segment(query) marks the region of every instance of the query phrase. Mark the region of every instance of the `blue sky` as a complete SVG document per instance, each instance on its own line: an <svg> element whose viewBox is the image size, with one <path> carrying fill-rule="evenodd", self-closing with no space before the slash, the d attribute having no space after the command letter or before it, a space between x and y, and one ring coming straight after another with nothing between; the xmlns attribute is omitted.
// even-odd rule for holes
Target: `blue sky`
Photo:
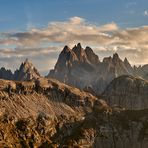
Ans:
<svg viewBox="0 0 148 148"><path fill-rule="evenodd" d="M7 30L5 31L12 30L24 30L29 26L41 27L46 25L49 23L47 22L56 21L63 21L74 16L78 16L84 18L90 22L100 24L105 24L111 22L115 22L121 27L132 27L145 25L148 23L148 19L144 14L144 12L148 10L148 0L0 0L0 30L2 31Z"/></svg>
<svg viewBox="0 0 148 148"><path fill-rule="evenodd" d="M53 68L57 60L59 54L65 45L72 47L79 42L81 42L83 47L90 46L98 55L101 60L105 56L111 56L113 53L118 52L121 58L127 57L133 66L135 63L136 65L148 63L148 0L0 0L0 67L4 66L7 68L14 70L19 67L20 63L26 59L24 58L29 58L42 74L48 74L49 69Z"/></svg>

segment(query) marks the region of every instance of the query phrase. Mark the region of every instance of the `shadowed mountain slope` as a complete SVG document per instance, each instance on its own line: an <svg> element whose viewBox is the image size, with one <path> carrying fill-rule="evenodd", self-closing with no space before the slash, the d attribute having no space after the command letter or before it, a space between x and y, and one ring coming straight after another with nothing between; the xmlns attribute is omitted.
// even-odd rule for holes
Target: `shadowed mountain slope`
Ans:
<svg viewBox="0 0 148 148"><path fill-rule="evenodd" d="M120 76L112 81L105 90L103 94L105 98L109 105L113 106L115 105L126 108L127 109L136 110L147 109L148 107L148 81L137 77L129 76Z"/></svg>

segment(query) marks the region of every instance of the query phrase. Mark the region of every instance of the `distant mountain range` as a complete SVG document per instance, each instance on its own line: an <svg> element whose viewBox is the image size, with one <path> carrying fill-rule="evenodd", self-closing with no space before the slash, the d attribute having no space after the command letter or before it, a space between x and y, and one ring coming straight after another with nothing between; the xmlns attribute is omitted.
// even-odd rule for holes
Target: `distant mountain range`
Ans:
<svg viewBox="0 0 148 148"><path fill-rule="evenodd" d="M12 80L22 81L27 80L36 79L40 77L41 77L41 76L38 71L33 65L32 63L27 60L29 59L26 59L25 62L24 62L20 65L19 69L18 69L13 73L12 74L11 70L6 70L3 66L0 70L0 77L1 79Z"/></svg>
<svg viewBox="0 0 148 148"><path fill-rule="evenodd" d="M148 103L147 98L148 83L142 79L129 76L122 76L113 80L104 92L104 96L106 97L106 101L98 98L89 93L67 85L60 82L54 79L48 78L38 78L37 80L25 81L20 81L0 80L0 143L0 147L36 147L40 148L69 147L86 147L99 148L97 147L106 148L148 148L148 136L147 132L148 128ZM114 106L114 103L119 105L121 106ZM126 108L124 108L124 104Z"/></svg>
<svg viewBox="0 0 148 148"><path fill-rule="evenodd" d="M101 60L100 62L99 58L90 47L86 47L84 50L79 42L77 45L76 45L71 49L67 46L65 46L63 50L61 52L53 70L50 70L49 74L45 77L49 78L48 77L54 78L69 85L71 85L80 88L80 89L91 90L98 95L102 94L102 93L108 85L113 79L123 75L129 75L143 78L144 79L148 80L148 64L146 65L137 67L135 66L132 67L130 63L126 57L123 62L117 53L113 54L113 57L105 57L102 62ZM18 70L17 70L13 73L12 74L11 70L6 70L3 66L0 70L0 79L17 80L19 81L35 79L40 78L41 76L38 71L28 59L26 59L26 61L22 63Z"/></svg>
<svg viewBox="0 0 148 148"><path fill-rule="evenodd" d="M119 148L148 148L148 101L148 65L138 67L134 66L133 68L126 57L123 62L116 52L112 57L107 57L100 61L98 57L89 46L83 49L80 43L71 49L67 46L64 47L53 70L50 71L46 78L41 76L38 71L27 58L14 73L4 68L0 68L0 147L22 147L26 148L33 147L44 148L61 147L68 147Z"/></svg>
<svg viewBox="0 0 148 148"><path fill-rule="evenodd" d="M141 67L135 67L137 66L132 67L130 63L126 57L123 62L117 53L114 54L113 57L105 57L102 62L99 59L99 58L93 51L90 47L86 47L84 50L79 42L78 44L71 49L67 46L66 45L60 54L57 62L53 70L50 71L47 77L52 77L57 79L67 84L72 85L81 89L87 89L87 88L91 89L98 95L100 95L104 90L107 86L113 79L123 75L130 75L143 78L146 79L148 78L148 65L145 65Z"/></svg>

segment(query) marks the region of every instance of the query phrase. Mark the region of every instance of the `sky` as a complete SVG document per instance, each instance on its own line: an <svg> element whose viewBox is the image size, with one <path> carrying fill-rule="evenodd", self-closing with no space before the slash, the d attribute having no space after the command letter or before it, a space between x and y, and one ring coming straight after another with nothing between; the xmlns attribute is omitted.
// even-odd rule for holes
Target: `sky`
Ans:
<svg viewBox="0 0 148 148"><path fill-rule="evenodd" d="M118 52L121 58L127 57L133 66L134 64L139 65L148 63L148 0L0 0L0 67L5 66L6 68L14 70L19 67L20 63L27 58L38 68L42 75L46 75L55 64L59 54L65 45L69 45L71 48L80 41L83 47L90 46L98 55L101 59L105 56L109 56L116 52Z"/></svg>

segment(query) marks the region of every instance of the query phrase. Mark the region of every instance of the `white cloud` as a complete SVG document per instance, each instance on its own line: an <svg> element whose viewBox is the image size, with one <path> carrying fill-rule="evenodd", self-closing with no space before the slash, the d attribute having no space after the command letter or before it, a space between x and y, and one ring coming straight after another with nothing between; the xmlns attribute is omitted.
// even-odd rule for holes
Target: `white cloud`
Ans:
<svg viewBox="0 0 148 148"><path fill-rule="evenodd" d="M148 16L148 10L145 10L144 13L145 16Z"/></svg>
<svg viewBox="0 0 148 148"><path fill-rule="evenodd" d="M81 24L85 22L85 19L78 17L73 17L69 19L72 24Z"/></svg>
<svg viewBox="0 0 148 148"><path fill-rule="evenodd" d="M118 24L112 23L106 24L101 26L93 25L86 22L85 19L78 17L73 17L72 19L71 17L68 21L62 22L51 22L46 28L40 29L32 28L31 30L24 32L16 32L8 34L5 35L7 35L7 39L5 39L1 40L1 45L2 43L4 44L6 43L5 40L7 40L7 43L11 43L12 41L16 43L19 46L29 46L27 47L34 46L32 47L39 45L43 42L59 43L63 43L68 44L72 42L73 41L79 41L94 40L94 43L97 38L104 42L104 41L109 39L109 35L105 32L111 32L115 31L119 29L117 25Z"/></svg>
<svg viewBox="0 0 148 148"><path fill-rule="evenodd" d="M135 28L121 29L116 23L112 22L107 24L101 25L95 25L86 21L84 18L77 17L73 17L66 21L56 22L50 22L47 27L39 29L34 27L28 28L28 30L23 32L19 32L1 33L0 44L0 60L6 61L5 62L9 68L12 60L17 59L19 63L22 58L28 57L35 62L35 65L39 65L38 68L48 71L50 67L53 67L54 63L58 57L58 55L62 49L65 44L67 44L71 46L80 42L84 45L95 47L95 51L101 55L105 56L112 53L116 51L123 57L126 56L130 59L132 63L148 63L148 26L146 26ZM43 64L43 61L46 61L47 65ZM5 56L7 60L3 60ZM5 45L8 48L4 48ZM44 66L44 68L40 68Z"/></svg>

